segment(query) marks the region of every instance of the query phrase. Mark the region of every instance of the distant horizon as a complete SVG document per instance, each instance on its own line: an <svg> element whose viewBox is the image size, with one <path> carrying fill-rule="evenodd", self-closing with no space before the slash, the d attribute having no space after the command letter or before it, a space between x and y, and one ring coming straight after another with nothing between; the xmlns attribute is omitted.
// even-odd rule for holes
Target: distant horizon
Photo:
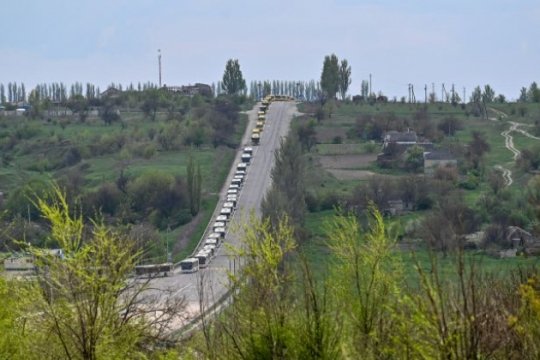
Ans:
<svg viewBox="0 0 540 360"><path fill-rule="evenodd" d="M474 87L489 84L497 94L504 94L508 100L517 100L521 88L540 80L540 71L537 62L540 57L540 48L535 45L540 35L537 21L540 17L540 2L531 0L494 0L488 4L463 0L430 2L419 0L412 0L405 3L395 0L272 1L271 5L244 0L224 1L164 1L158 4L144 0L95 1L78 3L62 0L39 1L25 0L3 5L3 13L10 14L0 24L0 32L4 35L0 48L0 83L24 82L28 92L39 83L63 82L67 85L77 82L91 83L103 90L111 83L132 84L148 82L158 83L157 49L161 49L163 68L163 84L176 85L218 82L221 78L228 58L238 58L246 82L269 80L307 81L319 80L324 56L334 53L341 59L346 58L353 69L349 95L359 94L361 82L372 76L374 93L380 91L390 98L408 96L408 84L413 83L417 100L424 99L424 85L430 91L433 82L439 97L443 82L448 92L453 84L461 97L465 88L468 99Z"/></svg>

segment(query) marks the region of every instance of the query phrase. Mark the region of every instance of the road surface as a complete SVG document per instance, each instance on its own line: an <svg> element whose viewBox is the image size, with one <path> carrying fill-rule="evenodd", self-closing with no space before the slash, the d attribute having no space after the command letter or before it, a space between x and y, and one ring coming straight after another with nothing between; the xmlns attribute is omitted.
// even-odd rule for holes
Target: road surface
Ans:
<svg viewBox="0 0 540 360"><path fill-rule="evenodd" d="M270 173L274 163L274 151L279 148L281 138L287 135L290 127L290 122L296 111L296 104L292 102L273 102L267 111L266 119L259 146L253 146L253 155L250 166L246 170L247 174L238 198L236 211L228 225L224 243L240 247L242 234L230 230L240 228L240 224L245 222L252 210L260 216L260 205L264 195L271 184ZM167 277L152 279L153 294L159 296L160 292L165 293L165 289L172 296L185 298L186 304L185 314L188 320L198 316L202 305L206 310L222 298L228 292L228 273L237 271L239 265L238 260L230 255L227 246L223 245L218 248L217 254L208 267L192 274L181 274L179 268ZM216 215L224 201L226 192L236 169L236 165L240 162L241 149L240 149L222 190L219 202L210 223L213 223ZM258 104L256 108L248 112L249 122L243 141L244 145L251 146L250 141L251 131L255 126L257 118ZM181 322L175 326L182 326Z"/></svg>

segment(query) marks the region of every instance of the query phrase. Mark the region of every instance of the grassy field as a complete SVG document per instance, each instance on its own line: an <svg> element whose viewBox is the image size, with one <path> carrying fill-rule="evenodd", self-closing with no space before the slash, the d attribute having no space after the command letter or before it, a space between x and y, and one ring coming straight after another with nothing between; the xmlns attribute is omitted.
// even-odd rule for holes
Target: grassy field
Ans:
<svg viewBox="0 0 540 360"><path fill-rule="evenodd" d="M183 248L174 253L176 260L192 252L203 232L217 203L217 195L225 180L237 150L227 146L214 147L206 143L199 147L184 146L179 143L187 131L189 118L179 121L168 119L166 112L158 112L153 122L140 112L122 112L122 120L106 126L100 118L88 117L84 123L75 119L61 118L46 120L26 118L0 118L0 148L4 146L9 149L9 157L3 156L0 160L0 191L9 194L28 180L35 178L50 180L56 179L75 171L81 176L80 189L81 193L97 190L104 183L116 181L122 170L127 177L133 179L144 173L160 172L176 176L185 176L190 155L201 168L203 196L200 215L196 225L187 224L173 229L158 232L161 240L147 252L149 258L165 258L167 243L171 251L181 237ZM67 150L75 146L80 152L81 160L72 166L53 167L55 161L61 161ZM240 113L238 125L228 141L239 144L247 125L247 115ZM162 150L160 136L166 137L172 131L176 131L177 137L171 150ZM150 149L148 155L143 156L146 146ZM12 138L17 141L11 146ZM185 239L187 233L189 238Z"/></svg>
<svg viewBox="0 0 540 360"><path fill-rule="evenodd" d="M376 144L375 148L367 141L347 136L361 114L379 114L392 113L399 117L409 118L422 109L424 104L417 105L394 103L367 105L347 103L335 106L331 117L316 123L317 143L309 155L310 165L307 185L310 190L321 193L332 191L344 197L350 196L354 188L366 181L366 178L358 179L340 179L338 174L347 174L346 171L360 171L397 177L409 174L405 171L398 169L382 169L373 161L361 163L361 159L369 154L380 152L380 144ZM463 129L456 132L454 136L447 137L443 143L465 145L470 142L474 131L482 132L490 147L490 151L485 154L484 163L486 172L501 164L513 172L514 185L506 191L521 197L525 185L529 180L531 175L522 171L517 167L512 154L505 146L505 138L500 134L511 126L509 120L532 124L540 115L540 106L536 104L492 104L490 107L503 112L509 116L503 117L490 110L490 117L500 118L495 121L472 116L470 107L453 106L449 104L430 104L427 108L430 120L436 123L447 117L452 116L462 121ZM311 234L311 238L299 247L319 274L325 274L332 257L325 240L324 225L333 215L332 210L308 213L306 220L306 227ZM496 259L477 252L467 252L466 257L467 261L473 261L487 271L507 274L514 268L540 265L537 258ZM427 269L430 264L430 256L425 249L420 248L413 253L409 251L399 251L408 278L415 277L414 264L416 258L421 266ZM483 194L491 191L487 182L481 182L475 190L464 190L465 200L468 206L474 207L479 197ZM409 221L423 218L427 212L416 212L399 217L388 219L389 223L401 228ZM512 132L515 147L521 150L532 147L540 141L528 138L517 132ZM436 258L445 273L452 273L452 259L448 258ZM304 105L299 107L308 113L314 113L316 108L310 105ZM335 143L335 136L340 136L341 143Z"/></svg>
<svg viewBox="0 0 540 360"><path fill-rule="evenodd" d="M306 227L311 233L311 238L299 246L299 251L304 255L314 271L317 278L322 279L327 273L332 263L335 259L328 245L326 234L326 224L331 221L334 214L333 210L312 213L308 213L306 217ZM456 275L456 259L453 255L432 254L421 245L412 249L409 245L395 251L402 263L405 280L417 285L418 279L417 264L425 271L429 273L433 259L437 265L438 263L443 279L454 279ZM478 251L467 251L464 256L465 262L469 265L473 263L484 272L497 276L507 276L514 271L531 267L540 267L540 257L522 257L499 259L486 255ZM418 218L419 214L410 213L404 216L385 220L387 227L397 227L396 232L400 233L400 228L409 221Z"/></svg>

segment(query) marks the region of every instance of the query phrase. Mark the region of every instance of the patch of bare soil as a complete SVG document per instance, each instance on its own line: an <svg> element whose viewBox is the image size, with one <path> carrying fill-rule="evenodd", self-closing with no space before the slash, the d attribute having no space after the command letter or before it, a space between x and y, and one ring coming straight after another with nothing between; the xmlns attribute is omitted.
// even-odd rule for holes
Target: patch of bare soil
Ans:
<svg viewBox="0 0 540 360"><path fill-rule="evenodd" d="M376 160L377 156L376 154L366 154L360 155L349 154L345 155L334 155L320 156L319 159L321 166L325 169L356 169L368 166L370 164Z"/></svg>
<svg viewBox="0 0 540 360"><path fill-rule="evenodd" d="M365 170L357 170L335 169L328 169L327 171L331 173L336 179L341 180L367 180L367 179L375 174L374 172Z"/></svg>

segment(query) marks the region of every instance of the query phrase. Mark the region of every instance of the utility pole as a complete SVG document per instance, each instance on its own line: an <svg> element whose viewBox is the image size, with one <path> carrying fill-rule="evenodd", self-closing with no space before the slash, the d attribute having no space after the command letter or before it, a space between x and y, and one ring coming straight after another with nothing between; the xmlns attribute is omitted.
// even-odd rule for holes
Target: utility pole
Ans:
<svg viewBox="0 0 540 360"><path fill-rule="evenodd" d="M451 101L454 105L455 101L455 91L454 84L452 84L451 91Z"/></svg>
<svg viewBox="0 0 540 360"><path fill-rule="evenodd" d="M161 59L161 51L162 50L158 49L158 58L159 76L159 88L163 87L162 86L162 76Z"/></svg>
<svg viewBox="0 0 540 360"><path fill-rule="evenodd" d="M427 84L426 84L424 89L425 91L425 104L427 104L427 98L428 100L427 93Z"/></svg>
<svg viewBox="0 0 540 360"><path fill-rule="evenodd" d="M467 88L463 87L463 103L466 103L466 89Z"/></svg>
<svg viewBox="0 0 540 360"><path fill-rule="evenodd" d="M432 88L433 100L435 103L436 99L435 86L435 85L436 84L432 83Z"/></svg>
<svg viewBox="0 0 540 360"><path fill-rule="evenodd" d="M441 90L441 102L444 102L444 96L445 90L444 83L442 83Z"/></svg>
<svg viewBox="0 0 540 360"><path fill-rule="evenodd" d="M370 72L369 77L369 91L368 98L370 98L372 93L372 75Z"/></svg>

